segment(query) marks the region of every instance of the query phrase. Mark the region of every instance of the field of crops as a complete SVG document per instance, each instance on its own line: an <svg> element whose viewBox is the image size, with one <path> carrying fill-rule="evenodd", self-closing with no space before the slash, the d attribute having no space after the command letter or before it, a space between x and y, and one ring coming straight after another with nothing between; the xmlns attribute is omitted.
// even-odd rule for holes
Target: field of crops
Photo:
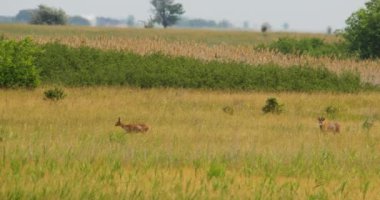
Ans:
<svg viewBox="0 0 380 200"><path fill-rule="evenodd" d="M380 105L380 92L360 91L355 93L321 92L262 92L245 90L189 89L164 87L144 89L125 86L118 86L62 87L67 97L57 101L47 100L43 93L56 85L52 80L34 89L0 89L0 199L308 199L313 200L336 199L380 199ZM202 64L185 58L197 58L202 60L233 61L254 65L270 63L285 67L296 65L305 65L313 67L325 66L332 71L340 73L346 70L357 70L363 80L376 84L380 83L379 59L365 61L356 59L289 55L255 49L259 43L269 43L283 36L300 38L317 37L332 43L340 39L334 36L308 34L272 33L265 35L259 33L198 30L156 30L32 26L22 25L0 25L0 34L7 38L21 39L28 35L40 44L54 41L74 47L86 46L109 50L122 50L144 55L154 52L160 52L169 56L155 56L148 63L155 62L170 66L180 65L181 61ZM38 63L51 63L53 69L65 71L76 61L85 66L86 61L79 58L94 58L105 63L107 55L111 58L120 58L124 55L101 53L88 49L81 52L85 57L62 58L65 63L61 65L50 60ZM119 127L114 126L119 116L124 123L144 122L152 128L145 134L127 134ZM317 125L319 115L341 124L340 134L322 133ZM281 114L264 114L262 109L267 99L274 97L283 105ZM124 70L118 64L109 60L112 70ZM50 49L58 49L70 56L74 51L67 51L64 47ZM128 54L128 58L140 59L152 57L140 57ZM91 66L98 70L99 65L90 62ZM185 56L177 59L170 56ZM80 71L89 69L79 67Z"/></svg>

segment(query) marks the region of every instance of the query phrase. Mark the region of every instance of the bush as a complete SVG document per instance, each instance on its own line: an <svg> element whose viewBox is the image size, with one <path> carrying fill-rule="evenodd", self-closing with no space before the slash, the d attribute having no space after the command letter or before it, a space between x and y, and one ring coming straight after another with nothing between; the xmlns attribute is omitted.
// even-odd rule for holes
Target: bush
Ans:
<svg viewBox="0 0 380 200"><path fill-rule="evenodd" d="M380 28L379 24L380 18L380 0L371 0L365 4L367 8L363 8L354 13L346 20L347 26L345 30L344 37L346 39L350 51L355 52L359 54L361 58L380 58Z"/></svg>
<svg viewBox="0 0 380 200"><path fill-rule="evenodd" d="M230 106L225 106L223 109L223 110L226 114L233 115L234 113L234 109Z"/></svg>
<svg viewBox="0 0 380 200"><path fill-rule="evenodd" d="M329 118L335 119L340 110L338 107L334 106L330 106L326 107L325 111Z"/></svg>
<svg viewBox="0 0 380 200"><path fill-rule="evenodd" d="M283 108L284 106L283 104L281 105L278 103L276 98L269 98L266 100L266 104L262 109L262 110L266 115L266 113L279 114L283 112Z"/></svg>
<svg viewBox="0 0 380 200"><path fill-rule="evenodd" d="M45 97L45 99L50 100L56 101L64 99L66 96L66 95L63 89L59 88L53 88L55 89L50 89L45 91L44 93Z"/></svg>
<svg viewBox="0 0 380 200"><path fill-rule="evenodd" d="M41 49L28 38L20 41L8 40L2 38L0 41L0 87L7 88L25 87L29 88L33 88L39 86L40 80L39 73L35 65L35 60L37 56L41 53Z"/></svg>
<svg viewBox="0 0 380 200"><path fill-rule="evenodd" d="M348 57L349 55L346 49L346 45L342 42L338 43L332 43L330 44L325 42L321 39L317 38L304 38L299 40L291 38L286 37L284 38L279 38L277 41L273 42L267 46L262 45L257 48L265 48L285 54L304 55L308 55L317 57L324 56L340 58Z"/></svg>

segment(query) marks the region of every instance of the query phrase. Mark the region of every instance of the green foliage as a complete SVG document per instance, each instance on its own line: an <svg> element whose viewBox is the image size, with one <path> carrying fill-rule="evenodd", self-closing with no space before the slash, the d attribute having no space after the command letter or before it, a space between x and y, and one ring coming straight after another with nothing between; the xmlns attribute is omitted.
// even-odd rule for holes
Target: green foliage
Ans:
<svg viewBox="0 0 380 200"><path fill-rule="evenodd" d="M30 22L31 24L35 24L54 25L63 25L67 24L67 18L68 18L65 12L61 9L52 8L44 5L39 5L38 9L37 10L33 12L32 18Z"/></svg>
<svg viewBox="0 0 380 200"><path fill-rule="evenodd" d="M194 88L236 90L281 91L326 91L357 92L363 88L358 74L347 72L338 75L322 67L316 68L301 66L294 66L285 68L274 64L266 64L254 66L241 63L212 61L208 62L186 57L174 57L158 53L146 55L139 55L131 52L111 51L104 51L87 47L73 48L56 43L44 44L45 53L38 60L38 64L41 68L41 76L44 83L53 84L62 84L68 86L114 85L126 85L143 88L163 87L182 88Z"/></svg>
<svg viewBox="0 0 380 200"><path fill-rule="evenodd" d="M16 16L15 15L15 20L18 22L25 23L29 23L31 21L33 14L36 10L32 9L23 9L25 10L20 10Z"/></svg>
<svg viewBox="0 0 380 200"><path fill-rule="evenodd" d="M297 39L285 37L284 38L280 38L276 41L268 45L260 45L257 49L268 49L280 52L284 54L303 55L308 55L317 57L324 56L342 58L350 56L346 49L346 45L342 42L329 44L318 38L309 38Z"/></svg>
<svg viewBox="0 0 380 200"><path fill-rule="evenodd" d="M28 38L20 41L8 40L1 38L0 41L0 87L7 88L25 87L29 88L33 88L39 85L39 73L35 65L35 60L37 55L41 54L41 49L34 43Z"/></svg>
<svg viewBox="0 0 380 200"><path fill-rule="evenodd" d="M66 96L66 95L63 89L61 88L59 88L55 87L57 88L47 90L45 91L44 92L45 99L50 100L56 101L64 99Z"/></svg>
<svg viewBox="0 0 380 200"><path fill-rule="evenodd" d="M179 19L180 15L182 15L184 12L182 4L176 3L174 3L174 0L151 0L151 3L154 8L153 10L154 16L154 22L156 22L163 25L164 28L175 24Z"/></svg>
<svg viewBox="0 0 380 200"><path fill-rule="evenodd" d="M326 107L325 111L329 118L333 118L332 119L336 118L336 115L339 113L340 109L338 107L334 106L330 106Z"/></svg>
<svg viewBox="0 0 380 200"><path fill-rule="evenodd" d="M284 106L283 104L279 104L276 98L269 98L266 100L266 104L262 109L262 110L264 113L268 113L279 114L283 112L283 108Z"/></svg>
<svg viewBox="0 0 380 200"><path fill-rule="evenodd" d="M71 16L73 17L69 17L68 20L68 24L73 25L86 26L90 26L91 24L89 20L83 17L79 16Z"/></svg>
<svg viewBox="0 0 380 200"><path fill-rule="evenodd" d="M380 28L379 24L380 18L380 0L371 0L365 4L367 8L363 8L354 13L346 20L347 26L345 30L344 36L349 46L349 50L355 52L359 54L361 58L376 58L380 57Z"/></svg>
<svg viewBox="0 0 380 200"><path fill-rule="evenodd" d="M223 177L225 176L225 170L226 172L225 165L222 164L218 162L214 161L210 164L209 170L208 168L207 175L208 179Z"/></svg>

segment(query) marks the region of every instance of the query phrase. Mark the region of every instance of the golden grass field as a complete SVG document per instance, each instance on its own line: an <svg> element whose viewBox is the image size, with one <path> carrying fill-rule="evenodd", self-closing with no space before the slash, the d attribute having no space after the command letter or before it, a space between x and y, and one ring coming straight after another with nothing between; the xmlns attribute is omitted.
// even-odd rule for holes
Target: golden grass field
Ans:
<svg viewBox="0 0 380 200"><path fill-rule="evenodd" d="M63 101L53 102L42 99L45 88L30 90L0 90L0 199L354 199L380 199L380 153L379 138L380 127L376 122L368 132L361 127L367 117L379 118L380 93L345 94L267 93L169 89L152 89L146 90L118 87L97 87L92 88L64 88L68 96ZM324 114L327 106L340 108L335 118L343 125L340 135L321 134L316 117ZM152 127L147 134L125 134L121 128L113 126L120 115L123 122L144 122ZM276 97L286 110L281 115L263 114L261 110L268 97ZM225 105L234 108L234 114L230 115L223 112Z"/></svg>
<svg viewBox="0 0 380 200"><path fill-rule="evenodd" d="M338 41L342 38L333 35L317 34L287 33L270 33L266 35L256 32L232 31L170 29L166 30L146 29L104 28L82 27L51 27L24 25L0 25L0 33L6 37L19 39L29 36L39 43L43 43L55 41L72 46L77 47L83 45L103 49L108 49L130 51L141 54L159 52L170 55L192 57L205 60L236 61L255 65L259 64L274 63L282 66L305 65L315 67L323 66L334 72L353 71L358 72L361 76L363 81L378 85L380 84L380 60L339 59L326 57L318 58L308 56L286 55L269 51L256 50L255 46L262 43L268 43L276 40L281 37L292 37L296 38L309 37L314 37L321 38L328 42Z"/></svg>

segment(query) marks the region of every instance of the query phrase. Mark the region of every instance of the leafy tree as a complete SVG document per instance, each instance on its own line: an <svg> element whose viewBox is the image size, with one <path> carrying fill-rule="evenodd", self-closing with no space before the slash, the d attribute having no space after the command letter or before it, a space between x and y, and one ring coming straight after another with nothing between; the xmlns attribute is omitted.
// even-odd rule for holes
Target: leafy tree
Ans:
<svg viewBox="0 0 380 200"><path fill-rule="evenodd" d="M154 18L154 22L158 23L163 25L164 28L175 24L179 19L180 15L181 15L185 12L183 8L182 4L176 3L174 3L174 0L151 0L151 4L153 5L154 9L153 8Z"/></svg>
<svg viewBox="0 0 380 200"><path fill-rule="evenodd" d="M135 17L133 15L129 15L126 21L126 24L130 27L134 26L135 24Z"/></svg>
<svg viewBox="0 0 380 200"><path fill-rule="evenodd" d="M32 18L30 22L32 24L37 24L56 25L63 25L67 24L67 17L65 12L61 9L57 9L53 8L43 5L39 5L38 9L34 12Z"/></svg>
<svg viewBox="0 0 380 200"><path fill-rule="evenodd" d="M83 17L79 16L73 16L68 18L68 23L72 25L86 26L90 26L91 24L89 20Z"/></svg>
<svg viewBox="0 0 380 200"><path fill-rule="evenodd" d="M346 21L347 25L348 25L345 29L345 33L343 34L348 44L348 47L350 51L358 53L361 58L376 58L380 57L380 0L372 0L364 4L367 6L359 10L351 15Z"/></svg>
<svg viewBox="0 0 380 200"><path fill-rule="evenodd" d="M270 30L271 26L269 23L263 23L261 27L261 32L264 33L268 32Z"/></svg>
<svg viewBox="0 0 380 200"><path fill-rule="evenodd" d="M17 22L25 23L29 23L31 21L33 14L36 10L34 9L23 9L25 10L20 10L16 16L15 18Z"/></svg>

